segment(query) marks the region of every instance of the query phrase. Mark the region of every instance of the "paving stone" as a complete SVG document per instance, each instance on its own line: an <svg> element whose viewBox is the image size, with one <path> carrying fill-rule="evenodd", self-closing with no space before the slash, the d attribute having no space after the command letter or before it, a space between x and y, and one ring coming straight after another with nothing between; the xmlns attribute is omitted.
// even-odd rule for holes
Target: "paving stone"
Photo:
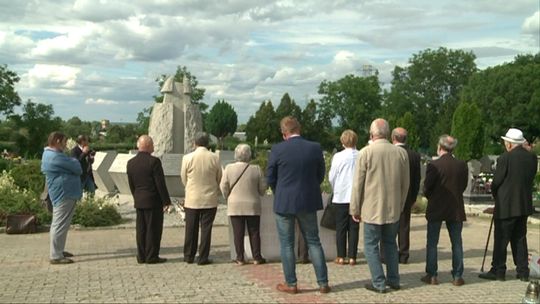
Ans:
<svg viewBox="0 0 540 304"><path fill-rule="evenodd" d="M280 263L237 266L230 262L227 226L221 225L214 227L211 257L216 264L205 266L189 265L182 262L183 227L169 227L164 230L161 255L169 259L167 263L155 265L140 265L136 263L135 232L131 226L120 229L71 230L68 236L67 250L76 254L73 265L50 265L48 260L49 240L48 232L29 235L0 235L0 273L9 275L0 275L0 303L22 302L37 303L77 302L82 303L139 303L143 302L192 303L290 303L417 302L421 303L438 302L486 303L491 302L519 302L524 294L527 283L514 279L515 271L509 253L507 282L494 282L482 280L477 277L481 263L490 220L472 217L465 223L463 233L465 256L465 285L457 288L451 284L451 247L446 230L442 228L439 247L439 279L441 284L437 286L427 286L419 280L424 273L426 222L423 217L413 217L412 222L410 264L400 266L402 290L382 295L372 293L362 287L370 280L369 270L362 253L362 239L360 243L359 264L355 266L328 264L330 283L334 291L329 294L319 294L312 265L297 265L297 274L300 288L306 291L296 295L281 294L275 290L275 284L284 281ZM540 232L537 226L530 226L528 237L530 252L540 253ZM491 261L491 250L488 250L485 269Z"/></svg>

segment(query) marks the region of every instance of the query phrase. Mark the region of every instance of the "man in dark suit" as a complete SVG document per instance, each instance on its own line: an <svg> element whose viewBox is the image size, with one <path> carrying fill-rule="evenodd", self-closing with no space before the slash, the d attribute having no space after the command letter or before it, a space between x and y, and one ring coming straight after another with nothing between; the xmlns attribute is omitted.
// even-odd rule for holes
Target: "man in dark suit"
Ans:
<svg viewBox="0 0 540 304"><path fill-rule="evenodd" d="M267 181L274 193L274 209L281 250L281 257L283 270L285 277L285 282L277 285L279 291L290 293L298 293L295 267L295 222L298 221L302 235L307 243L321 293L329 293L327 268L323 249L320 241L318 228L317 211L323 209L320 185L324 178L325 172L325 162L320 144L303 139L300 135L300 125L296 118L288 116L281 120L280 126L284 141L273 146L270 154L267 171Z"/></svg>
<svg viewBox="0 0 540 304"><path fill-rule="evenodd" d="M407 152L409 163L409 187L403 211L401 213L399 221L398 246L399 252L399 263L404 264L408 264L410 243L410 227L411 211L412 207L416 201L419 190L421 176L420 175L420 162L421 158L419 153L410 149L406 144L407 136L408 134L406 129L399 127L392 130L391 137L393 144L406 150ZM384 248L382 242L380 246L380 252L381 260L384 260Z"/></svg>
<svg viewBox="0 0 540 304"><path fill-rule="evenodd" d="M95 151L91 150L89 146L89 140L88 136L84 135L79 135L76 140L77 144L71 151L71 156L75 158L80 162L82 170L81 179L81 184L83 189L89 193L93 194L96 189L92 170L92 166L94 159Z"/></svg>
<svg viewBox="0 0 540 304"><path fill-rule="evenodd" d="M162 263L167 259L159 257L160 246L163 227L163 213L171 203L165 181L162 165L159 159L150 155L154 150L152 138L146 135L142 135L137 142L137 146L139 151L136 156L129 160L127 166L127 172L130 189L134 199L134 203L136 210L136 220L137 260L139 264L145 263L149 264Z"/></svg>
<svg viewBox="0 0 540 304"><path fill-rule="evenodd" d="M431 162L427 166L424 187L424 193L428 200L428 204L426 212L426 219L428 220L426 258L426 275L421 279L425 284L438 285L437 274L437 249L442 221L445 221L452 246L452 272L454 286L461 286L465 283L463 277L464 266L463 261L462 234L463 223L466 219L464 208L463 193L467 185L468 177L468 168L465 162L455 158L452 152L457 144L457 139L447 135L442 135L439 139L437 151L439 158Z"/></svg>
<svg viewBox="0 0 540 304"><path fill-rule="evenodd" d="M507 151L498 158L491 188L495 200L494 215L494 242L492 262L490 271L479 275L483 279L505 281L507 247L510 242L518 279L528 281L529 277L528 256L527 237L527 217L533 213L532 198L533 185L537 167L537 157L523 147L525 140L520 129L510 128L502 138Z"/></svg>

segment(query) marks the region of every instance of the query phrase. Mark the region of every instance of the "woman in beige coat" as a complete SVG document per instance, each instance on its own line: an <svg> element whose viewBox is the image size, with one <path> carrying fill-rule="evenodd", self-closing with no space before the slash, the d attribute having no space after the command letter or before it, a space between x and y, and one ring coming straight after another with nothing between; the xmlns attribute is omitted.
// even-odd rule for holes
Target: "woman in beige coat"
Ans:
<svg viewBox="0 0 540 304"><path fill-rule="evenodd" d="M235 163L227 165L224 171L220 186L222 193L227 200L228 208L228 214L232 224L236 254L236 259L234 262L238 265L245 265L244 252L244 241L245 227L247 226L251 249L254 260L254 264L262 264L267 261L261 256L260 227L261 201L260 196L264 195L267 186L261 170L258 165L250 165L251 155L251 150L249 145L245 144L239 144L235 149Z"/></svg>

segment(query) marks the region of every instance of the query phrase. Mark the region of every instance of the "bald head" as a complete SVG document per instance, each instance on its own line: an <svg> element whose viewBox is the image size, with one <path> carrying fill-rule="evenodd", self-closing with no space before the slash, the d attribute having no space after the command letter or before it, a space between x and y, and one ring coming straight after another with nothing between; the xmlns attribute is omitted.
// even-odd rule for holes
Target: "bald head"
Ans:
<svg viewBox="0 0 540 304"><path fill-rule="evenodd" d="M373 121L370 126L370 131L371 139L373 140L380 139L384 139L388 138L389 132L389 125L388 123L385 119L379 118Z"/></svg>
<svg viewBox="0 0 540 304"><path fill-rule="evenodd" d="M140 152L144 152L151 153L154 151L153 141L151 137L147 135L143 135L139 137L137 143L137 147Z"/></svg>
<svg viewBox="0 0 540 304"><path fill-rule="evenodd" d="M407 130L401 127L398 127L392 130L391 138L393 143L396 144L398 143L405 144L405 143L407 139L407 134L408 136Z"/></svg>

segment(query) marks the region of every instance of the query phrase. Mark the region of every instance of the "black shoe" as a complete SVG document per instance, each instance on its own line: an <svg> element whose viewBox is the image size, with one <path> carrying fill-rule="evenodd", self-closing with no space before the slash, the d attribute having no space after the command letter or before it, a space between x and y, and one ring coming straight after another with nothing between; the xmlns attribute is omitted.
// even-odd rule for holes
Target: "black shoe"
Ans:
<svg viewBox="0 0 540 304"><path fill-rule="evenodd" d="M188 263L186 264L190 264L194 263L194 258L186 257L184 257L184 262Z"/></svg>
<svg viewBox="0 0 540 304"><path fill-rule="evenodd" d="M50 264L56 265L57 264L69 264L74 263L74 261L68 258L62 258L58 259L52 259L50 260Z"/></svg>
<svg viewBox="0 0 540 304"><path fill-rule="evenodd" d="M366 289L374 292L383 294L386 293L386 289L378 289L374 287L371 283L366 283L364 286Z"/></svg>
<svg viewBox="0 0 540 304"><path fill-rule="evenodd" d="M401 287L398 283L397 285L393 284L387 284L388 287L393 290L400 290L401 288Z"/></svg>
<svg viewBox="0 0 540 304"><path fill-rule="evenodd" d="M490 271L488 272L479 274L478 277L482 279L490 280L505 281L505 276L504 274L500 275L498 275Z"/></svg>
<svg viewBox="0 0 540 304"><path fill-rule="evenodd" d="M139 264L143 264L146 262L144 260L137 258L137 263Z"/></svg>
<svg viewBox="0 0 540 304"><path fill-rule="evenodd" d="M65 251L63 253L64 257L69 258L69 257L73 257L74 255L72 253Z"/></svg>
<svg viewBox="0 0 540 304"><path fill-rule="evenodd" d="M529 277L528 275L524 275L516 274L516 279L521 280L519 281L527 282L529 281Z"/></svg>
<svg viewBox="0 0 540 304"><path fill-rule="evenodd" d="M168 260L166 258L162 258L158 257L158 258L154 260L150 260L145 263L149 264L155 264L164 263Z"/></svg>
<svg viewBox="0 0 540 304"><path fill-rule="evenodd" d="M212 264L214 262L210 259L206 259L204 260L199 260L197 263L199 266Z"/></svg>

